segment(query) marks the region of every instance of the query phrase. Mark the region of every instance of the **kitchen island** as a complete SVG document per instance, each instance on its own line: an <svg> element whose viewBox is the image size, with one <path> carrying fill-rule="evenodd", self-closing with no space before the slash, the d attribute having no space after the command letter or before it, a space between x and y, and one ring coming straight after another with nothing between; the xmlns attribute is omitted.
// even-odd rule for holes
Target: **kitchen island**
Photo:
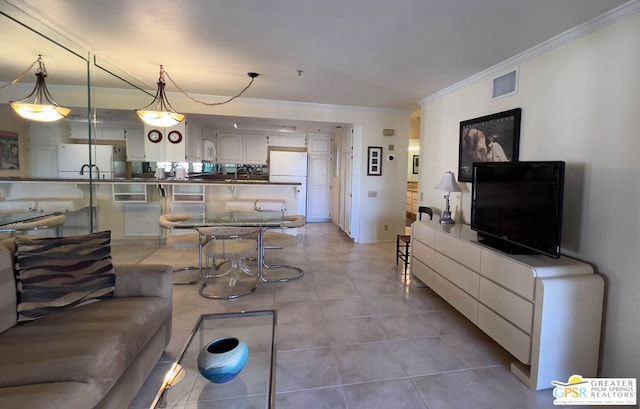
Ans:
<svg viewBox="0 0 640 409"><path fill-rule="evenodd" d="M294 214L299 198L300 183L271 183L266 180L225 179L219 180L204 178L175 179L133 178L89 180L82 179L29 178L0 177L0 210L25 210L45 212L64 212L67 216L67 222L64 227L64 235L88 233L93 225L93 231L111 230L113 239L124 239L160 237L161 233L158 223L159 216L164 213L198 214L224 211L225 202L231 200L275 199L284 201L288 214Z"/></svg>

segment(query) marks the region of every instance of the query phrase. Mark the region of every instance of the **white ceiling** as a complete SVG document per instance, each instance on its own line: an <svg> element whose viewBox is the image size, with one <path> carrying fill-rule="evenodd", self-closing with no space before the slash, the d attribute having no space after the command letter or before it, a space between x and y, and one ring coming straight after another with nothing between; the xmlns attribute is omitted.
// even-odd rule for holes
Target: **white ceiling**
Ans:
<svg viewBox="0 0 640 409"><path fill-rule="evenodd" d="M255 71L261 74L243 97L275 100L413 110L417 101L509 58L626 2L622 0L273 0L88 0L8 0L12 4L36 17L46 25L95 55L98 60L126 78L136 79L147 89L154 89L161 63L182 89L191 94L232 96L249 82L246 72ZM19 49L15 38L3 41L1 66L17 72L21 71L41 52L48 58L41 39L33 39L37 44ZM13 25L2 21L4 36L11 36ZM57 60L47 58L47 67L51 73ZM58 70L60 82L74 83ZM21 36L20 43L29 42L29 37ZM168 82L167 91L178 91Z"/></svg>

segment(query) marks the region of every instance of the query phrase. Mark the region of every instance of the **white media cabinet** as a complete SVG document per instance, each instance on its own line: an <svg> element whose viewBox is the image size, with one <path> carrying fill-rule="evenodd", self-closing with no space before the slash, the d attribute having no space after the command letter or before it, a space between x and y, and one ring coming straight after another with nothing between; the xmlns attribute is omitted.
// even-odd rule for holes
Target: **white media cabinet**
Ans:
<svg viewBox="0 0 640 409"><path fill-rule="evenodd" d="M542 255L509 255L477 242L477 234L466 225L458 224L450 226L442 225L437 221L417 221L412 224L411 272L413 276L429 287L491 337L517 359L511 366L511 371L532 390L553 388L551 381L567 382L570 376L576 374L586 377L597 376L604 288L604 281L589 264L567 257L556 259Z"/></svg>

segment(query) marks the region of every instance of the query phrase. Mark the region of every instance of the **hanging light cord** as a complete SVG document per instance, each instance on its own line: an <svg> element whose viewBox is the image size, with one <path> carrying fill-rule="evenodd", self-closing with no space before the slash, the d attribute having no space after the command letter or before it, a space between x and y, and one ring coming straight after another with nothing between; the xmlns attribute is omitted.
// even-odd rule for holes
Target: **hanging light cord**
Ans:
<svg viewBox="0 0 640 409"><path fill-rule="evenodd" d="M10 82L1 86L0 85L0 90L12 85L14 85L20 81L36 64L40 62L44 68L44 63L43 63L40 55L27 69L20 74L17 78Z"/></svg>
<svg viewBox="0 0 640 409"><path fill-rule="evenodd" d="M179 86L170 76L167 71L164 70L162 71L173 85L183 94L188 98L193 101L201 104L207 106L213 106L222 105L228 103L241 96L251 86L254 81L260 74L253 72L248 73L248 75L251 79L248 85L237 94L222 102L217 102L211 103L199 100L195 98L190 95Z"/></svg>

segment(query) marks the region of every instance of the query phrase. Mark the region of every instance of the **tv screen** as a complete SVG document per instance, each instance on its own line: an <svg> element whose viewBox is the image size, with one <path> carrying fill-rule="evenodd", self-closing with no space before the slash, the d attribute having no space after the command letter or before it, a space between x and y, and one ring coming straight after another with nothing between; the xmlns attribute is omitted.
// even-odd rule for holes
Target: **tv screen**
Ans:
<svg viewBox="0 0 640 409"><path fill-rule="evenodd" d="M485 243L508 253L518 253L537 252L556 258L560 257L563 203L564 171L565 164L561 161L524 162L490 162L474 163L472 173L472 191L471 228L479 233Z"/></svg>

